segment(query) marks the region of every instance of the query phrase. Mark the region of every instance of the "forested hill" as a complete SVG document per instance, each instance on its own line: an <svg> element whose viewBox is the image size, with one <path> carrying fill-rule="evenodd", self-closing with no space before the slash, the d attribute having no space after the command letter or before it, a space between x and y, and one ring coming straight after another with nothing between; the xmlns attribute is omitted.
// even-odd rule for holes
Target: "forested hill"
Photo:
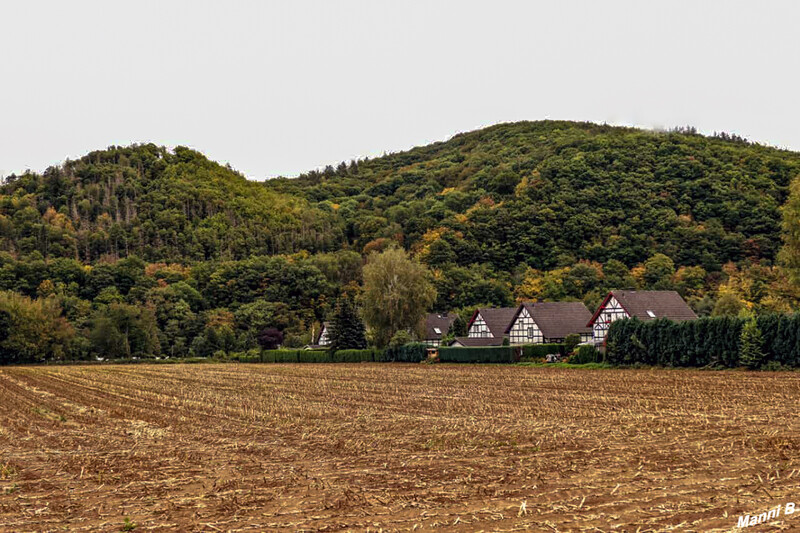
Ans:
<svg viewBox="0 0 800 533"><path fill-rule="evenodd" d="M698 265L713 273L730 261L774 259L779 246L780 207L786 199L790 179L800 173L800 154L748 143L731 136L707 137L691 133L665 133L584 123L545 121L503 124L456 136L450 140L371 160L339 164L292 179L269 180L268 188L332 206L343 219L348 240L360 251L377 239L392 239L434 255L429 263L487 263L500 270L512 271L522 264L545 270L569 265L582 259L604 263L613 258L631 267L660 251L680 265Z"/></svg>
<svg viewBox="0 0 800 533"><path fill-rule="evenodd" d="M86 263L135 255L151 261L193 262L210 259L240 259L251 255L284 253L340 246L342 236L331 214L312 209L304 200L275 193L190 149L179 147L173 152L150 144L92 152L81 159L48 169L42 174L30 173L9 177L0 190L0 250L22 255L38 252L44 257L70 257Z"/></svg>
<svg viewBox="0 0 800 533"><path fill-rule="evenodd" d="M706 137L689 132L662 133L581 123L542 121L498 125L410 151L336 165L291 179L254 182L190 149L139 145L98 151L41 172L8 177L0 187L0 363L99 357L208 355L253 349L280 333L287 348L309 344L344 292L364 304L363 310L382 308L374 299L388 291L365 288L364 263L370 252L400 246L425 266L404 262L419 285L420 311L456 311L467 319L477 305L509 306L521 300L581 300L593 309L610 288L677 289L700 315L800 310L800 154L748 143L732 136ZM789 233L782 243L782 205ZM380 256L389 261L406 252L391 251ZM411 334L406 327L391 323L398 333Z"/></svg>

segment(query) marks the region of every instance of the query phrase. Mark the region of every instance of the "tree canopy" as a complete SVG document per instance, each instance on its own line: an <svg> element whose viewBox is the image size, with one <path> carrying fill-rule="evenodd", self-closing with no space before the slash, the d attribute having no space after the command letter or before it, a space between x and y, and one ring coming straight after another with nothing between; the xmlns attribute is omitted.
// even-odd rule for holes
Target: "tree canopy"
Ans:
<svg viewBox="0 0 800 533"><path fill-rule="evenodd" d="M418 339L417 322L426 311L455 312L463 318L479 305L510 306L521 300L580 300L594 308L610 288L677 289L701 316L797 310L800 299L800 154L751 143L726 134L707 138L691 130L659 132L575 122L544 121L501 124L400 153L330 165L295 177L256 182L187 148L168 149L150 144L107 148L44 170L8 176L0 187L0 292L0 348L29 360L117 355L160 356L204 355L257 348L261 334L272 327L282 334L282 346L297 347L313 342L312 333L333 316L336 301L347 292L358 295L373 338L384 345L401 330ZM12 327L37 315L47 327L42 332ZM404 286L389 283L392 268Z"/></svg>

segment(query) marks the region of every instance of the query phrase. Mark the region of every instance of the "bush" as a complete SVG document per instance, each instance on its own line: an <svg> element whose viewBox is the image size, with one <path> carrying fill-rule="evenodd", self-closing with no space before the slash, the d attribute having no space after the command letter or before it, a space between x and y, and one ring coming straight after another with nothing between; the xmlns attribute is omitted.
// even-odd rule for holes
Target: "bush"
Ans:
<svg viewBox="0 0 800 533"><path fill-rule="evenodd" d="M375 349L352 349L350 350L338 350L333 353L333 362L369 362L380 361L382 358L382 351Z"/></svg>
<svg viewBox="0 0 800 533"><path fill-rule="evenodd" d="M449 347L439 348L439 358L441 362L470 363L515 363L518 359L517 354L519 349L509 346L501 346L499 347Z"/></svg>
<svg viewBox="0 0 800 533"><path fill-rule="evenodd" d="M412 343L399 346L390 347L385 350L381 361L406 362L418 363L427 358L427 350L428 346L423 343Z"/></svg>
<svg viewBox="0 0 800 533"><path fill-rule="evenodd" d="M272 363L331 363L375 361L379 361L383 360L383 351L375 349L366 349L362 350L339 350L334 352L329 350L266 350L261 353L261 361Z"/></svg>
<svg viewBox="0 0 800 533"><path fill-rule="evenodd" d="M575 364L599 363L602 359L601 354L594 346L586 344L579 345L575 353L569 358L569 362Z"/></svg>
<svg viewBox="0 0 800 533"><path fill-rule="evenodd" d="M327 350L297 350L297 362L302 363L328 363L332 362L332 358L331 353Z"/></svg>
<svg viewBox="0 0 800 533"><path fill-rule="evenodd" d="M579 346L581 342L581 334L569 334L564 340L565 353L572 353L575 349L575 348Z"/></svg>
<svg viewBox="0 0 800 533"><path fill-rule="evenodd" d="M547 355L554 354L558 354L565 355L565 347L561 344L531 344L522 346L522 361L538 361L547 357Z"/></svg>

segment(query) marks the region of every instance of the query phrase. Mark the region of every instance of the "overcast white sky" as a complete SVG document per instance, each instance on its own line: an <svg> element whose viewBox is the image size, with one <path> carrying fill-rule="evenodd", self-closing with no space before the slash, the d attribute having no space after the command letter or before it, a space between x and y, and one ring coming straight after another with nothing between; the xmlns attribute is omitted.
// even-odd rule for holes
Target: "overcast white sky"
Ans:
<svg viewBox="0 0 800 533"><path fill-rule="evenodd" d="M498 122L554 118L656 127L692 124L703 132L730 131L767 144L800 150L800 47L798 2L669 1L665 2L396 1L133 1L0 1L0 175L43 168L109 145L152 142L169 146L188 145L257 179L298 173L329 163L410 148Z"/></svg>

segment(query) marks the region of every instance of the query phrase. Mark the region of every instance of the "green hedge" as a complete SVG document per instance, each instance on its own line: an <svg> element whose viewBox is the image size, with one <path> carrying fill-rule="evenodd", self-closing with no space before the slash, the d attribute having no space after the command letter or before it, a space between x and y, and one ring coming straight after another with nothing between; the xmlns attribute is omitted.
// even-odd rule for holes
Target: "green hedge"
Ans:
<svg viewBox="0 0 800 533"><path fill-rule="evenodd" d="M260 357L260 362L277 363L331 363L354 362L370 362L383 360L383 351L375 349L365 349L363 350L341 350L334 352L327 350L267 350L263 351ZM244 362L240 357L238 360ZM258 362L258 360L248 362Z"/></svg>
<svg viewBox="0 0 800 533"><path fill-rule="evenodd" d="M664 319L643 322L637 319L626 319L613 322L608 332L606 359L609 363L626 365L639 363L643 364L678 367L701 367L710 366L739 367L739 344L744 319L731 317L717 317L677 323ZM800 314L788 315L769 314L757 317L757 324L762 333L765 362L775 362L785 366L800 367Z"/></svg>
<svg viewBox="0 0 800 533"><path fill-rule="evenodd" d="M547 355L554 354L559 354L564 355L565 351L565 346L562 344L531 344L522 346L522 360L524 361L544 359Z"/></svg>
<svg viewBox="0 0 800 533"><path fill-rule="evenodd" d="M332 360L334 362L373 362L382 360L383 351L375 349L352 349L350 350L339 350L331 354Z"/></svg>
<svg viewBox="0 0 800 533"><path fill-rule="evenodd" d="M390 347L386 349L380 360L383 361L419 363L427 358L427 350L428 346L423 343L412 343L396 347Z"/></svg>
<svg viewBox="0 0 800 533"><path fill-rule="evenodd" d="M576 351L569 359L569 363L576 364L580 364L597 363L602 362L602 354L593 345L583 344L578 346Z"/></svg>
<svg viewBox="0 0 800 533"><path fill-rule="evenodd" d="M439 358L441 362L468 363L512 363L518 360L517 354L518 352L517 348L510 346L500 346L496 347L443 347L439 348Z"/></svg>

